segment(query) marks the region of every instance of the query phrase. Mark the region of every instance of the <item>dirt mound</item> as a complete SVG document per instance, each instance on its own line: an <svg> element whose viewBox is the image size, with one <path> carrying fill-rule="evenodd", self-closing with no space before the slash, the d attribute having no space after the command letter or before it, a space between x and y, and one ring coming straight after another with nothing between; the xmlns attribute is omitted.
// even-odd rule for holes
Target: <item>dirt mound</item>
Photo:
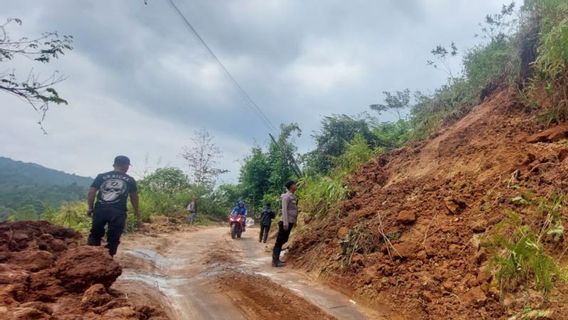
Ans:
<svg viewBox="0 0 568 320"><path fill-rule="evenodd" d="M121 273L121 268L108 254L104 248L82 246L78 244L82 236L73 230L60 227L41 221L24 221L26 222L0 223L0 318L6 319L159 319L163 316L150 307L134 307L120 292L108 289Z"/></svg>
<svg viewBox="0 0 568 320"><path fill-rule="evenodd" d="M276 284L265 277L261 276L236 272L232 272L219 277L217 281L218 288L222 290L244 314L248 319L336 319L312 304L299 297L289 290Z"/></svg>
<svg viewBox="0 0 568 320"><path fill-rule="evenodd" d="M524 206L512 200L529 193L533 199L543 199L552 194L566 189L568 181L568 145L564 139L567 126L538 135L543 129L533 116L524 112L510 92L504 91L487 100L459 122L441 131L434 138L382 155L364 166L349 179L353 192L351 198L343 203L341 216L309 224L296 238L290 249L291 258L296 265L321 274L339 286L356 293L370 302L390 303L395 309L410 317L425 319L492 319L505 318L534 303L537 296L529 293L514 295L502 304L490 262L490 255L483 243L489 240L497 224L505 219L511 211L523 213L524 223L538 227L543 218L532 206ZM555 315L565 314L563 296L556 292L551 295L551 302L539 306L555 309ZM555 247L564 249L568 242L563 238Z"/></svg>
<svg viewBox="0 0 568 320"><path fill-rule="evenodd" d="M61 281L63 286L70 291L81 292L95 284L101 284L108 289L120 275L122 270L118 263L113 260L108 254L105 254L106 248L82 246L84 247L75 248L70 250L60 257L56 265L56 275Z"/></svg>

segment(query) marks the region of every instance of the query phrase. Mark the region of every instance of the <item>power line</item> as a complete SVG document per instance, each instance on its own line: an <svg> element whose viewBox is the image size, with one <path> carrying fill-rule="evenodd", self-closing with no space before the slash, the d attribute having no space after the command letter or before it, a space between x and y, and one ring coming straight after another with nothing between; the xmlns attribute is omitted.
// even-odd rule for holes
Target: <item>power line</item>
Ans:
<svg viewBox="0 0 568 320"><path fill-rule="evenodd" d="M272 124L270 120L258 105L233 76L197 31L181 11L176 5L173 0L169 0L169 2L174 9L182 19L186 26L202 44L219 65L226 75L238 90L253 112L257 114L270 131L277 131L276 127ZM279 144L271 133L268 133L273 143L280 147L285 156L291 164L292 169L298 177L304 176L299 166L293 156L286 151L286 148L284 148Z"/></svg>
<svg viewBox="0 0 568 320"><path fill-rule="evenodd" d="M178 14L184 22L187 27L203 45L211 56L212 56L222 69L227 77L228 77L248 104L252 111L256 113L263 122L268 128L270 130L277 131L276 127L272 123L259 106L232 75L229 71L208 45L189 21L176 5L173 0L169 0L169 2L174 9Z"/></svg>

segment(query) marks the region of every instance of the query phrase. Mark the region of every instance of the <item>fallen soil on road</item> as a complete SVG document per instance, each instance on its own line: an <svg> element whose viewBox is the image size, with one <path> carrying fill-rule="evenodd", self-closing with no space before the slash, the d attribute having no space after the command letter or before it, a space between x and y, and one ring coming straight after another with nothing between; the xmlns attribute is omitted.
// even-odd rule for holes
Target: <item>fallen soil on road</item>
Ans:
<svg viewBox="0 0 568 320"><path fill-rule="evenodd" d="M143 304L133 304L122 292L109 288L121 274L122 270L119 264L112 259L105 248L85 246L80 245L81 235L73 230L56 226L44 221L0 222L0 319L121 319L125 320L144 319L165 319L164 314L152 301L147 301Z"/></svg>

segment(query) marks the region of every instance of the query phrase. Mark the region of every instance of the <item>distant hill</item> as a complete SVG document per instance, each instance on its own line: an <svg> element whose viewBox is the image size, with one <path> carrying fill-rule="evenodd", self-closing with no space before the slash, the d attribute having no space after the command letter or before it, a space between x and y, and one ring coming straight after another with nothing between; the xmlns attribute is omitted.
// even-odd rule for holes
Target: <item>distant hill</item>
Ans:
<svg viewBox="0 0 568 320"><path fill-rule="evenodd" d="M75 201L85 199L87 190L93 178L79 176L48 168L32 163L25 163L0 156L0 216L2 212L11 211L15 211L29 214L40 213L45 207L52 206L57 206L65 201Z"/></svg>

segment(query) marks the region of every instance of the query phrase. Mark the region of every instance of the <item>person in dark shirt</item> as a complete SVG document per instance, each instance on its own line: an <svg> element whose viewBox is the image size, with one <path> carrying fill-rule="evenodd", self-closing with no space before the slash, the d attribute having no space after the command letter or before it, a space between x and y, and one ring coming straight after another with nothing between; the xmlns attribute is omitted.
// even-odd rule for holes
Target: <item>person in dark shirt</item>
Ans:
<svg viewBox="0 0 568 320"><path fill-rule="evenodd" d="M108 225L107 236L107 247L111 256L115 255L126 223L127 211L127 200L129 196L137 221L137 225L140 226L139 201L136 182L132 177L126 174L130 166L130 161L128 157L124 156L117 156L114 161L114 170L112 171L100 174L96 177L90 188L88 195L88 213L92 218L92 225L88 239L88 245L95 246L100 246L101 240L105 233L105 226Z"/></svg>
<svg viewBox="0 0 568 320"><path fill-rule="evenodd" d="M261 214L260 229L259 242L263 242L266 243L272 221L275 217L275 214L271 207L270 203L267 203Z"/></svg>

